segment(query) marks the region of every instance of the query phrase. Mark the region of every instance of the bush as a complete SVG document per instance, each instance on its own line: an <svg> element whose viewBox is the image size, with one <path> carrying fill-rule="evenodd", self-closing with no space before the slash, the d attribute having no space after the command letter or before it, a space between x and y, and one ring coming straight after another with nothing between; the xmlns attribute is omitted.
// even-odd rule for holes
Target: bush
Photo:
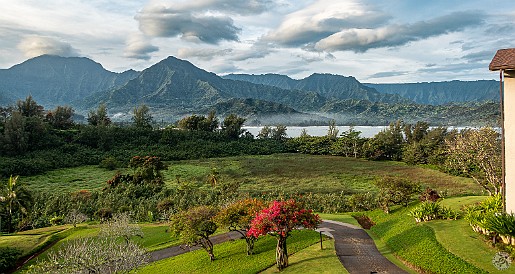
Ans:
<svg viewBox="0 0 515 274"><path fill-rule="evenodd" d="M459 213L447 207L443 206L436 202L426 202L421 203L420 205L410 211L409 215L415 218L416 222L422 222L429 221L437 219L442 219L455 220L459 217Z"/></svg>
<svg viewBox="0 0 515 274"><path fill-rule="evenodd" d="M16 262L22 253L21 251L15 248L7 247L0 247L0 273L4 273L8 270L13 268L16 264Z"/></svg>
<svg viewBox="0 0 515 274"><path fill-rule="evenodd" d="M486 227L486 217L491 214L502 213L503 211L502 195L495 195L489 197L481 203L466 207L465 212L464 218L468 221L472 228L475 232L479 232L485 234L490 234L490 231Z"/></svg>
<svg viewBox="0 0 515 274"><path fill-rule="evenodd" d="M120 166L120 164L113 156L109 156L105 158L104 158L99 165L99 167L104 168L110 170L114 170Z"/></svg>
<svg viewBox="0 0 515 274"><path fill-rule="evenodd" d="M376 208L376 197L373 193L367 192L365 193L359 193L351 195L349 199L348 200L349 206L353 209L351 210L355 212L358 211L366 211L371 210Z"/></svg>
<svg viewBox="0 0 515 274"><path fill-rule="evenodd" d="M50 219L49 221L52 226L55 226L64 224L64 217L62 216L55 216L51 218Z"/></svg>
<svg viewBox="0 0 515 274"><path fill-rule="evenodd" d="M420 184L413 182L408 179L400 177L388 176L380 179L375 182L376 186L380 189L378 196L378 201L380 206L386 214L389 212L389 208L391 205L402 204L406 207L412 199L412 196L420 192Z"/></svg>

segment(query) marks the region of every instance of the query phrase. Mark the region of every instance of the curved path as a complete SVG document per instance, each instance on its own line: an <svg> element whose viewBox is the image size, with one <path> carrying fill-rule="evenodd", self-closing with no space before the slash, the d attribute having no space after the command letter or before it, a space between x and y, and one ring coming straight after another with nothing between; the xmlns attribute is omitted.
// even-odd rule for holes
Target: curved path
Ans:
<svg viewBox="0 0 515 274"><path fill-rule="evenodd" d="M336 254L343 265L349 273L386 273L390 274L407 273L385 258L378 250L370 236L360 227L336 221L324 220L317 231L322 231L322 233L329 236L334 239ZM190 247L192 248L177 246L167 248L151 252L150 262L160 260L185 253L190 251L199 249L201 247ZM214 245L224 242L242 238L242 235L235 231L217 235L210 238Z"/></svg>
<svg viewBox="0 0 515 274"><path fill-rule="evenodd" d="M196 250L202 248L199 246L190 247L180 246L173 246L171 247L151 252L150 254L151 256L149 261L152 262L175 256L191 251ZM227 233L216 235L209 238L213 244L217 244L242 238L242 235L240 233L233 231Z"/></svg>
<svg viewBox="0 0 515 274"><path fill-rule="evenodd" d="M335 246L336 254L343 265L349 273L387 273L391 274L404 273L408 273L385 258L378 250L374 242L366 232L360 227L336 221L324 220L317 230L333 238L335 242Z"/></svg>

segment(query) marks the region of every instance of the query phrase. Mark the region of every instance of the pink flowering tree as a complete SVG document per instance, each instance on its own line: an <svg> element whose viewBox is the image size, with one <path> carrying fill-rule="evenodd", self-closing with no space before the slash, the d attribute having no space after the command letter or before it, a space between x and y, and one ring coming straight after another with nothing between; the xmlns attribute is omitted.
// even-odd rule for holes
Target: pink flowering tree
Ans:
<svg viewBox="0 0 515 274"><path fill-rule="evenodd" d="M310 210L304 209L301 205L294 200L290 200L286 201L275 201L271 203L269 207L264 209L258 213L251 223L251 226L247 234L256 238L262 235L269 234L277 238L276 257L276 263L279 270L281 270L288 266L288 258L286 240L289 236L292 230L301 228L314 229L321 223L321 218Z"/></svg>

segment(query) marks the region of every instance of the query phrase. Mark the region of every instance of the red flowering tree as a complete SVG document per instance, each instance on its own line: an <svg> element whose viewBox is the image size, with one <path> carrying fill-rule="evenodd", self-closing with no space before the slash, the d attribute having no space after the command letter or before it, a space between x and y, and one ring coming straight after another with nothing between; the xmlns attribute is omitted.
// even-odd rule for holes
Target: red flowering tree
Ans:
<svg viewBox="0 0 515 274"><path fill-rule="evenodd" d="M304 209L301 204L298 203L294 200L290 200L286 201L275 201L271 203L269 207L264 209L252 220L250 229L247 234L250 236L258 237L262 235L269 234L275 236L277 239L276 256L276 263L279 270L281 270L288 266L288 258L286 240L292 230L304 227L302 228L315 229L321 222L321 218L310 210Z"/></svg>
<svg viewBox="0 0 515 274"><path fill-rule="evenodd" d="M240 200L233 203L221 209L221 210L217 215L215 219L219 226L228 228L231 231L236 231L240 233L245 238L247 246L247 255L252 255L253 251L254 243L256 239L253 235L249 235L248 232L250 230L251 224L252 219L265 207L263 201L256 199L252 199L248 199Z"/></svg>

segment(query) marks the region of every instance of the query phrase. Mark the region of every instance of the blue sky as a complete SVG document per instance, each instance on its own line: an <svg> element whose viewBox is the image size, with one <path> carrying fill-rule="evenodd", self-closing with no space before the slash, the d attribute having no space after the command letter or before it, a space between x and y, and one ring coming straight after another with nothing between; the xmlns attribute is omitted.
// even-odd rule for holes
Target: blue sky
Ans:
<svg viewBox="0 0 515 274"><path fill-rule="evenodd" d="M47 53L65 56L86 56L102 64L106 69L118 72L129 69L142 70L171 55L187 60L200 67L218 74L237 73L261 74L266 73L286 74L294 78L302 78L314 73L330 73L356 77L359 81L375 83L497 79L497 74L488 71L488 64L497 49L515 47L515 1L470 0L466 1L446 0L417 1L413 0L362 1L312 0L152 0L148 1L126 0L15 0L0 0L0 68L8 68L29 58Z"/></svg>

